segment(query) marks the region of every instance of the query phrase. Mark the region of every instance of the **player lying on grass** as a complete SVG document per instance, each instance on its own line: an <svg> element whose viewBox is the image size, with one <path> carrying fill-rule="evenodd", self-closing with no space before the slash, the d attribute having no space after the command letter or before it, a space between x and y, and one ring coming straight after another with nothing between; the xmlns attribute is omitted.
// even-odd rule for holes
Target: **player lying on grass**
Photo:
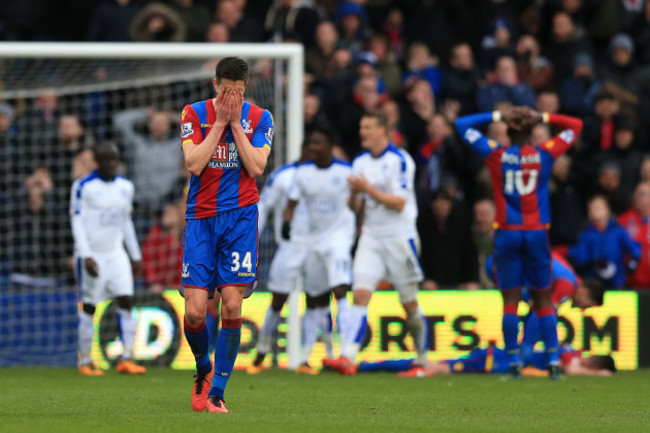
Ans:
<svg viewBox="0 0 650 433"><path fill-rule="evenodd" d="M475 349L465 356L455 359L446 360L434 363L429 363L425 369L417 374L413 374L413 368L414 359L379 361L381 362L361 362L357 369L357 373L380 372L398 372L398 376L405 377L427 377L437 374L468 373L483 373L487 374L508 373L509 369L509 359L506 351L491 345L484 349ZM611 356L596 356L582 357L582 351L576 350L567 345L561 345L559 351L559 368L565 374L571 376L610 376L617 371L614 360ZM534 351L527 358L522 358L525 367L522 371L522 375L537 376L548 376L547 365L547 354L543 351Z"/></svg>

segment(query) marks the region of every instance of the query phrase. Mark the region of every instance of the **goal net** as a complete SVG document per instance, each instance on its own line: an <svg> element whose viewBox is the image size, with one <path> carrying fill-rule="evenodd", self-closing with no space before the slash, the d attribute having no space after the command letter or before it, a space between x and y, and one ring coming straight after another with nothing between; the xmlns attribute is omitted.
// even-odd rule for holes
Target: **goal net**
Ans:
<svg viewBox="0 0 650 433"><path fill-rule="evenodd" d="M302 47L295 44L15 44L0 44L0 249L0 365L76 365L78 291L74 276L73 245L68 208L72 181L95 169L90 149L95 142L108 141L116 143L122 156L121 173L132 180L136 187L133 218L145 261L145 275L136 282L136 314L139 322L134 357L145 364L192 367L191 355L181 343L182 301L177 295L179 246L184 220L184 192L190 175L184 167L178 130L182 106L214 97L212 81L218 59L232 55L244 58L250 65L250 80L244 99L270 110L275 117L275 139L265 176L259 179L260 190L268 173L298 155L302 136ZM109 302L97 307L94 357L104 368L121 353L113 306ZM275 247L271 229L260 234L260 290L265 291L269 265ZM257 334L255 323L249 323L242 346L246 351L254 346Z"/></svg>

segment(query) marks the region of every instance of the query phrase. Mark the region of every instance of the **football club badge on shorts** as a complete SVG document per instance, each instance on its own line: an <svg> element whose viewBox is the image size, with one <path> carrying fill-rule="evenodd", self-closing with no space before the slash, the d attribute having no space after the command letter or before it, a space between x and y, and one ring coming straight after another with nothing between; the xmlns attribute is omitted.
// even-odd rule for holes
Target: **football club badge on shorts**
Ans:
<svg viewBox="0 0 650 433"><path fill-rule="evenodd" d="M188 278L190 277L189 268L189 263L183 263L182 266L182 272L181 277L184 278Z"/></svg>

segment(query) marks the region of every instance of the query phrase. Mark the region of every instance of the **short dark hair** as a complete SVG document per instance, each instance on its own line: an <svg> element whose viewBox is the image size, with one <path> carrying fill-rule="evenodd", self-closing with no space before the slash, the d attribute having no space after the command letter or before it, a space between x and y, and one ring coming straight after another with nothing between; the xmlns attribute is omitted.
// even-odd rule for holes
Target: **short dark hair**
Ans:
<svg viewBox="0 0 650 433"><path fill-rule="evenodd" d="M617 370L614 360L611 355L595 355L590 357L590 361L592 366L599 369L603 369L611 371L614 374Z"/></svg>
<svg viewBox="0 0 650 433"><path fill-rule="evenodd" d="M383 127L388 127L388 119L385 113L381 110L368 110L363 113L362 118L363 118L367 117L376 119L379 125Z"/></svg>
<svg viewBox="0 0 650 433"><path fill-rule="evenodd" d="M336 131L330 126L326 124L318 124L312 128L309 132L308 136L310 136L314 133L319 133L325 136L328 142L331 146L338 144L338 137Z"/></svg>
<svg viewBox="0 0 650 433"><path fill-rule="evenodd" d="M591 298L597 306L602 306L604 301L604 297L605 289L603 285L600 280L594 279L588 279L583 281L582 285L587 289Z"/></svg>
<svg viewBox="0 0 650 433"><path fill-rule="evenodd" d="M118 157L120 156L119 148L115 142L111 141L100 141L93 145L91 149L94 157L96 159L98 155L112 154Z"/></svg>
<svg viewBox="0 0 650 433"><path fill-rule="evenodd" d="M216 67L215 76L218 84L222 79L226 79L234 81L243 81L247 84L249 77L249 68L247 62L240 58L236 57L226 57L219 61Z"/></svg>

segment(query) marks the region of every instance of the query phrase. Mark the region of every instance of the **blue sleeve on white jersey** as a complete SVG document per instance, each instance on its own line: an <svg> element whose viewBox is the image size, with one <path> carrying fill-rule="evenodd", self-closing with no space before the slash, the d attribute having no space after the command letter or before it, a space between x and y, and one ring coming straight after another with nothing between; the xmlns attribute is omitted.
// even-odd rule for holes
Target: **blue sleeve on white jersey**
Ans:
<svg viewBox="0 0 650 433"><path fill-rule="evenodd" d="M251 140L251 144L255 147L259 148L268 146L270 150L272 144L274 132L274 122L271 113L265 109L256 127Z"/></svg>

